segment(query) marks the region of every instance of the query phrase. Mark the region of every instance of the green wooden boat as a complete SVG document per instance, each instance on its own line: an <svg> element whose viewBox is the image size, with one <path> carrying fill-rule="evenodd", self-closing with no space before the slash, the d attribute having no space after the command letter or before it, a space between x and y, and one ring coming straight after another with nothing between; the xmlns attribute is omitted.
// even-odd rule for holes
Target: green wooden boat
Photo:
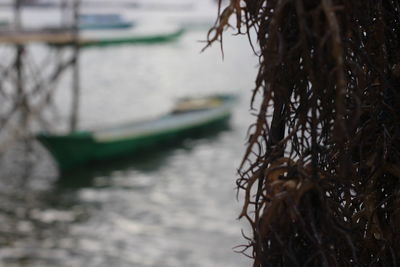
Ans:
<svg viewBox="0 0 400 267"><path fill-rule="evenodd" d="M114 14L81 14L79 17L79 30L95 30L118 29L126 29L130 28L134 25L133 22L124 21L120 14Z"/></svg>
<svg viewBox="0 0 400 267"><path fill-rule="evenodd" d="M57 135L46 133L41 133L37 135L37 139L47 148L57 162L60 169L63 170L70 169L89 162L106 160L112 158L128 154L133 154L158 148L165 144L172 143L202 131L207 131L227 122L229 118L236 99L234 95L218 95L200 98L184 99L178 102L176 106L170 113L155 119L135 122L115 127L90 131L82 131L64 135Z"/></svg>
<svg viewBox="0 0 400 267"><path fill-rule="evenodd" d="M170 42L176 41L186 31L183 29L178 29L172 32L153 34L135 34L131 32L127 32L123 34L114 35L108 36L102 36L98 34L91 36L83 34L79 37L78 42L80 47L109 46L119 45L126 44L154 44ZM66 46L73 45L74 41L70 39L65 41L53 42L49 43L49 45L58 47L62 46Z"/></svg>

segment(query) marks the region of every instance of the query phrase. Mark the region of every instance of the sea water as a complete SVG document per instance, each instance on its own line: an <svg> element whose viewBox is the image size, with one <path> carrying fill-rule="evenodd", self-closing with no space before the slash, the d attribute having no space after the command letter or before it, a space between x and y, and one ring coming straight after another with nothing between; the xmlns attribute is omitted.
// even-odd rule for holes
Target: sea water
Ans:
<svg viewBox="0 0 400 267"><path fill-rule="evenodd" d="M125 18L137 21L138 31L167 31L183 21L201 26L188 31L175 42L165 44L109 47L84 49L80 56L81 79L81 94L79 116L79 128L83 129L154 117L167 112L178 98L219 93L235 93L240 97L228 128L198 138L185 140L176 147L168 147L159 151L123 159L60 175L52 158L39 144L35 143L28 149L16 147L10 155L2 156L2 208L11 212L0 212L4 225L1 239L0 266L109 266L196 267L251 266L250 261L244 256L234 252L237 246L247 244L241 233L250 234L247 223L237 220L242 203L237 200L235 187L236 171L244 154L247 128L254 120L249 111L250 98L257 69L257 58L253 55L246 36L234 36L232 31L225 34L223 59L219 45L215 44L201 53L208 32L204 25L212 24L216 14L215 6L196 7L192 10L169 11L145 9L120 10ZM65 73L54 95L54 108L46 112L49 124L61 129L67 124L71 105L71 73ZM58 21L54 11L31 9L24 11L25 21L39 26ZM47 46L37 46L32 52L38 63L48 51ZM32 162L24 172L22 167L26 161Z"/></svg>

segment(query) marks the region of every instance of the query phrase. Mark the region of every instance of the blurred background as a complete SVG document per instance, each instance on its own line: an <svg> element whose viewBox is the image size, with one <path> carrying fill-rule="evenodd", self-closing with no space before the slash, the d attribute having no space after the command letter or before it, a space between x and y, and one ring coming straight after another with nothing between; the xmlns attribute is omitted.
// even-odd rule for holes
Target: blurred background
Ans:
<svg viewBox="0 0 400 267"><path fill-rule="evenodd" d="M217 2L209 0L115 0L82 0L77 14L73 13L73 1L21 1L17 8L14 1L0 0L0 51L1 61L0 113L0 266L154 266L177 267L250 266L250 261L244 256L234 252L242 249L233 247L247 243L240 231L248 232L246 224L237 220L241 205L236 196L235 184L236 172L243 155L247 129L253 120L249 110L250 97L256 75L257 59L252 52L247 36L234 36L235 32L226 32L224 42L224 58L219 46L215 44L201 53L206 44L207 32L217 18ZM34 137L39 131L66 132L71 126L71 116L75 117L75 129L89 129L156 117L168 112L179 98L215 94L234 94L238 97L228 126L193 138L187 138L178 144L146 153L60 173L52 156ZM129 43L85 47L48 45L54 41L65 41L65 29L70 34L74 15L85 16L89 23L92 14L113 15L110 21L128 24L114 29L94 29L92 25L81 26L79 36L88 40L104 40L123 38L164 36L163 42ZM73 89L79 81L78 103ZM72 67L62 68L63 62L68 62ZM33 88L23 93L21 88Z"/></svg>

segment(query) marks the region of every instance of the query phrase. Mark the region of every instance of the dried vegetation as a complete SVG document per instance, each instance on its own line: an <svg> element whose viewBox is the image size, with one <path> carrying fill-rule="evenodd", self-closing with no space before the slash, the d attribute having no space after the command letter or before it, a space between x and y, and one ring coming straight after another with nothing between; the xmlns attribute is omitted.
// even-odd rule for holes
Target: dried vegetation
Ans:
<svg viewBox="0 0 400 267"><path fill-rule="evenodd" d="M253 231L242 251L253 258L255 266L400 266L400 142L400 94L400 0L230 0L220 9L219 18L208 36L209 45L222 40L223 31L228 27L234 27L241 33L255 32L257 37L256 51L260 60L259 70L253 95L252 106L259 98L261 103L256 121L250 128L247 149L239 172L238 187L245 195L243 209L239 217L248 219ZM236 26L228 24L236 17Z"/></svg>

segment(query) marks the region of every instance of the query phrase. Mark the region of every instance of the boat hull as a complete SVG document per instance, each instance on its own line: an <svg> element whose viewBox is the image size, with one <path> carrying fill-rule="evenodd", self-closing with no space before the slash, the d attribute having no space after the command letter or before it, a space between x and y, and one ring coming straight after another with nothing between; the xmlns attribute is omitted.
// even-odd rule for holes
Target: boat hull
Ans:
<svg viewBox="0 0 400 267"><path fill-rule="evenodd" d="M94 25L86 24L86 25L84 24L80 25L79 28L81 30L97 30L116 29L127 29L132 27L133 25L133 23L127 22L125 23L106 24L92 24Z"/></svg>
<svg viewBox="0 0 400 267"><path fill-rule="evenodd" d="M137 45L141 44L146 45L156 44L161 43L166 43L176 41L179 37L183 35L185 31L182 28L176 31L171 33L149 35L135 36L131 36L102 38L89 38L83 36L79 38L78 42L79 46L84 48L91 47L97 47L112 46L128 44ZM49 43L49 45L56 47L60 47L74 45L74 42L70 41L64 42L57 42Z"/></svg>
<svg viewBox="0 0 400 267"><path fill-rule="evenodd" d="M192 125L164 131L145 134L138 136L126 136L123 138L119 138L108 140L103 140L99 139L94 135L89 132L83 132L65 136L59 136L43 134L39 134L37 138L49 151L56 161L61 170L67 170L91 162L102 161L118 157L135 154L136 156L141 153L152 151L180 142L185 138L200 135L217 128L226 127L228 121L230 117L230 113L223 113L208 120L200 124Z"/></svg>

